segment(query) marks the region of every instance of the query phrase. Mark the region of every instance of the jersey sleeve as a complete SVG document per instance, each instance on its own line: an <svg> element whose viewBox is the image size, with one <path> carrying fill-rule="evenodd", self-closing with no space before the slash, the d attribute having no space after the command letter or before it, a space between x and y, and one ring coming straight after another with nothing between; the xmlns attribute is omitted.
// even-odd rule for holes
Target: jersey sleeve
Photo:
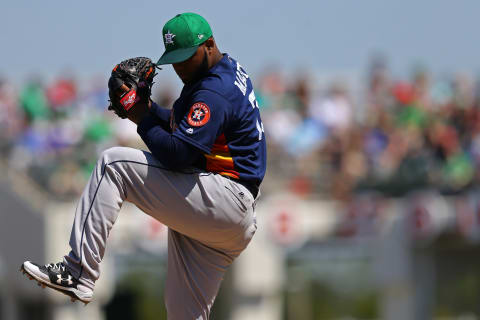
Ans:
<svg viewBox="0 0 480 320"><path fill-rule="evenodd" d="M221 134L224 126L227 120L228 111L230 102L217 93L207 90L198 90L192 97L187 108L187 112L179 122L178 126L173 135L182 140L208 154L209 154L213 145L219 134Z"/></svg>
<svg viewBox="0 0 480 320"><path fill-rule="evenodd" d="M191 145L173 136L159 125L155 125L150 119L142 120L142 126L137 126L137 131L151 152L163 166L165 168L174 170L186 168L193 164L200 155L200 151L196 148L192 148Z"/></svg>
<svg viewBox="0 0 480 320"><path fill-rule="evenodd" d="M170 110L159 106L154 102L153 101L150 109L150 113L152 114L158 119L160 126L168 132L170 132L170 122L171 110Z"/></svg>

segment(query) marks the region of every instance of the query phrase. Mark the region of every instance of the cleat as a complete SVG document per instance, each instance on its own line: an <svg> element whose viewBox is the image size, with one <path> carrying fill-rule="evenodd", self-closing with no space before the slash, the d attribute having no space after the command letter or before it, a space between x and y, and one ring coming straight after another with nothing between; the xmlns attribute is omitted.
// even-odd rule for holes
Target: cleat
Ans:
<svg viewBox="0 0 480 320"><path fill-rule="evenodd" d="M21 266L20 270L27 275L30 280L37 280L37 285L43 288L48 287L68 296L69 296L72 302L79 300L86 305L91 301L93 295L93 291L82 284L75 278L74 278L70 272L62 262L54 264L49 264L41 266L26 260Z"/></svg>

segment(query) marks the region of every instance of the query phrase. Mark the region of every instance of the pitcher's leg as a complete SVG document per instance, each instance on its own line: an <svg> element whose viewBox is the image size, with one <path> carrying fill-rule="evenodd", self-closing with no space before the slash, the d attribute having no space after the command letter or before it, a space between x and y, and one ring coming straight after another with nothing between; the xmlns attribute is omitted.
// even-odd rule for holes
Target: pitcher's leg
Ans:
<svg viewBox="0 0 480 320"><path fill-rule="evenodd" d="M168 239L168 260L167 275L165 293L165 302L167 310L167 315L169 320L189 320L196 319L207 320L224 275L227 269L233 261L232 257L218 250L209 247L196 240L190 238L170 229L169 228Z"/></svg>
<svg viewBox="0 0 480 320"><path fill-rule="evenodd" d="M99 265L104 255L107 239L110 231L117 217L125 197L125 192L122 180L113 167L111 163L115 161L111 155L121 152L120 148L113 148L105 151L99 159L78 203L72 228L70 240L71 251L68 255L64 257L64 262L70 270L72 274L93 289L94 283L99 277L100 274Z"/></svg>
<svg viewBox="0 0 480 320"><path fill-rule="evenodd" d="M69 254L64 257L64 262L73 275L93 290L94 282L100 277L100 263L104 255L107 239L111 229L117 218L123 201L130 201L144 211L168 226L183 226L185 221L191 221L196 218L202 221L190 208L184 196L194 188L197 182L195 175L176 173L163 169L156 159L149 153L133 148L114 147L103 152L87 184L78 204L72 229L70 241L71 250Z"/></svg>
<svg viewBox="0 0 480 320"><path fill-rule="evenodd" d="M100 273L100 263L103 257L109 232L116 220L123 201L129 201L170 228L184 235L227 253L232 256L238 255L248 243L254 232L252 216L253 212L253 197L247 195L247 189L236 190L233 182L217 175L198 173L187 174L165 170L151 154L133 148L110 148L103 153L81 197L75 216L70 242L72 250L63 260L75 277L83 281L92 288Z"/></svg>

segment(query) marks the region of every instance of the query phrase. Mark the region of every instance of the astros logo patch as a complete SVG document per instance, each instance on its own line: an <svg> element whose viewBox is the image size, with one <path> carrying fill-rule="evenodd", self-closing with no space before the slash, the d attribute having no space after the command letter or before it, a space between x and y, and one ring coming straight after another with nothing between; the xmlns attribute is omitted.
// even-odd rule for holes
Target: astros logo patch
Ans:
<svg viewBox="0 0 480 320"><path fill-rule="evenodd" d="M202 126L208 122L210 118L210 109L205 103L197 102L191 108L187 117L187 121L189 125L196 127Z"/></svg>

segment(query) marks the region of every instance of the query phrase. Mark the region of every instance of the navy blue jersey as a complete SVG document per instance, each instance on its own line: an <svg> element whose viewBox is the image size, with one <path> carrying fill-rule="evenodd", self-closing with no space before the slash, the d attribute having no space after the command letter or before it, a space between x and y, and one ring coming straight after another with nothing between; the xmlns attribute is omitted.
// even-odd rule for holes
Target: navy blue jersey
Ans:
<svg viewBox="0 0 480 320"><path fill-rule="evenodd" d="M251 183L259 186L264 177L266 169L266 144L263 127L257 102L250 78L240 64L225 53L223 58L209 70L208 74L196 83L184 86L180 96L173 105L171 120L171 128L174 136L200 150L204 156L195 165L207 171L212 172Z"/></svg>

